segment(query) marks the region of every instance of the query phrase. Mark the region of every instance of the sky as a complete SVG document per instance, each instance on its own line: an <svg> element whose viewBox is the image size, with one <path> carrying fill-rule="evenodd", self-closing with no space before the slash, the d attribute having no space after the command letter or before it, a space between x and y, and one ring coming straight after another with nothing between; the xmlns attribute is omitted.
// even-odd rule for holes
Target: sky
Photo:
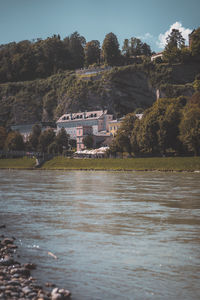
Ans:
<svg viewBox="0 0 200 300"><path fill-rule="evenodd" d="M87 42L93 40L99 40L101 44L107 33L112 32L116 35L121 47L125 38L137 37L151 46L151 49L156 52L162 51L165 45L165 40L173 27L180 30L187 43L188 34L194 29L200 27L200 0L102 0L0 0L0 44L6 44L12 42L18 42L24 40L33 40L39 38L45 39L55 34L60 34L62 39L76 31L81 35L85 37Z"/></svg>

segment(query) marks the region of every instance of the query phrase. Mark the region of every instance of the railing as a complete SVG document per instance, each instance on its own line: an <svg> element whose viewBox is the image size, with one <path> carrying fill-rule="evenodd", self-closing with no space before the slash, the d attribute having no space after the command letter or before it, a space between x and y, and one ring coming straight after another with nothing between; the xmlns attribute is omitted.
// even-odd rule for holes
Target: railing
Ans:
<svg viewBox="0 0 200 300"><path fill-rule="evenodd" d="M46 153L30 151L31 152L25 151L8 151L0 150L0 158L14 158L29 157L42 158L43 160L47 160L52 158L56 155Z"/></svg>

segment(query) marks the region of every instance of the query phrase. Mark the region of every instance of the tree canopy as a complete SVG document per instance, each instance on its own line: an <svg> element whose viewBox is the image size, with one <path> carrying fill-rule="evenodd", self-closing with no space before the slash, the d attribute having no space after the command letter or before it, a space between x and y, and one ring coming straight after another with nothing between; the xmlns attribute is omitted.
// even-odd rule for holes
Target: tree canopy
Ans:
<svg viewBox="0 0 200 300"><path fill-rule="evenodd" d="M200 26L199 28L195 30L192 34L191 39L191 51L192 55L195 59L200 60Z"/></svg>
<svg viewBox="0 0 200 300"><path fill-rule="evenodd" d="M83 143L86 148L89 149L93 148L94 143L94 139L92 135L86 135L83 139Z"/></svg>
<svg viewBox="0 0 200 300"><path fill-rule="evenodd" d="M100 61L100 51L101 53L100 46L100 42L97 40L93 40L87 43L84 49L85 57L85 62L86 66L87 66L91 65L95 63L99 63Z"/></svg>
<svg viewBox="0 0 200 300"><path fill-rule="evenodd" d="M155 155L161 154L164 155L169 151L176 151L176 153L182 153L184 149L182 142L184 138L180 138L180 122L182 122L182 111L188 111L185 107L186 100L183 96L178 98L165 98L157 100L154 105L145 111L144 112L142 119L138 119L134 113L127 115L124 119L111 146L111 152L129 152L131 155L132 151L136 155L145 153ZM197 114L193 116L197 121Z"/></svg>
<svg viewBox="0 0 200 300"><path fill-rule="evenodd" d="M182 35L180 31L177 29L172 29L166 40L166 44L165 49L163 54L164 60L165 60L171 63L175 63L180 62L181 58L181 50L184 48L185 44L185 40Z"/></svg>
<svg viewBox="0 0 200 300"><path fill-rule="evenodd" d="M0 149L1 151L4 147L7 135L6 129L4 127L0 126Z"/></svg>
<svg viewBox="0 0 200 300"><path fill-rule="evenodd" d="M22 135L18 132L16 131L12 131L8 133L5 143L5 149L9 151L20 151L25 149L25 146Z"/></svg>
<svg viewBox="0 0 200 300"><path fill-rule="evenodd" d="M122 49L122 53L125 57L136 56L142 55L149 56L152 54L150 46L146 43L144 43L138 38L132 37L129 39L125 39L123 45Z"/></svg>
<svg viewBox="0 0 200 300"><path fill-rule="evenodd" d="M111 32L106 35L102 46L102 53L105 63L112 66L119 64L120 53L118 40L116 35L115 34Z"/></svg>
<svg viewBox="0 0 200 300"><path fill-rule="evenodd" d="M196 155L200 155L200 106L195 104L190 103L184 108L183 113L183 117L180 123L180 139L183 143L187 147L189 151L191 151Z"/></svg>

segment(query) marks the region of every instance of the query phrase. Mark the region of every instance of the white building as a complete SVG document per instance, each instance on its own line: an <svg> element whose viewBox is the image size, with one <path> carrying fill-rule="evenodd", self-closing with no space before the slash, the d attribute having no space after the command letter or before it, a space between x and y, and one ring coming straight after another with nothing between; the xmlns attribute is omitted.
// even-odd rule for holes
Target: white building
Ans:
<svg viewBox="0 0 200 300"><path fill-rule="evenodd" d="M151 61L153 61L157 59L157 58L161 58L162 60L163 56L163 52L158 52L160 53L157 53L151 56Z"/></svg>
<svg viewBox="0 0 200 300"><path fill-rule="evenodd" d="M82 126L91 126L92 128L93 134L96 135L100 132L103 131L107 131L109 130L108 123L113 119L113 115L109 114L107 114L107 110L102 110L98 111L83 112L75 113L71 113L65 114L60 117L56 123L57 123L57 131L58 131L62 128L64 128L68 134L69 134L71 139L76 139L77 135L77 131L76 128Z"/></svg>

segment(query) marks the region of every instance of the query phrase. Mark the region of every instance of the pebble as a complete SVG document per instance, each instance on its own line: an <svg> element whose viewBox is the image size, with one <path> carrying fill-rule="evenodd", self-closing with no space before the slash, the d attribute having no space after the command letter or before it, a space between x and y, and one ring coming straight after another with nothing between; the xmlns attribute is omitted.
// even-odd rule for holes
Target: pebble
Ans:
<svg viewBox="0 0 200 300"><path fill-rule="evenodd" d="M15 254L17 247L14 243L15 238L6 237L2 234L3 241L0 240L0 300L60 300L58 299L64 300L69 299L71 294L68 290L64 289L55 288L50 292L43 289L41 285L37 284L35 278L31 277L31 270L35 269L36 265L32 263L27 263L23 265L16 261L14 259L13 255ZM50 288L55 287L54 283L46 283L45 286ZM0 228L5 228L4 225L0 225Z"/></svg>
<svg viewBox="0 0 200 300"><path fill-rule="evenodd" d="M12 238L4 238L2 242L0 243L3 245L13 244L14 243L14 239Z"/></svg>

